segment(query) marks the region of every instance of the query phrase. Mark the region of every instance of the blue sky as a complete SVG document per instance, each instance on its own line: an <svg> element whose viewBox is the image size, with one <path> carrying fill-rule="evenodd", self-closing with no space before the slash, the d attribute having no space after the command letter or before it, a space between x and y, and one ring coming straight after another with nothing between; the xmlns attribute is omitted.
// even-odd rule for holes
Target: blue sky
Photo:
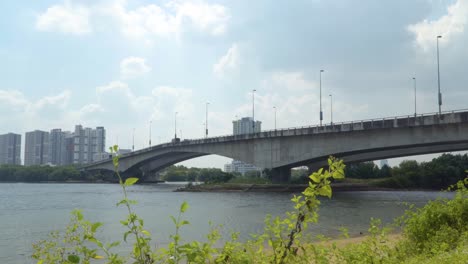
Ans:
<svg viewBox="0 0 468 264"><path fill-rule="evenodd" d="M102 125L107 128L107 144L117 143L123 148L130 148L135 127L136 149L148 146L149 123L152 119L152 144L170 140L174 132L174 112L178 112L178 134L185 138L202 138L205 119L205 103L209 102L209 128L211 136L231 134L233 118L251 115L251 90L256 89L256 117L263 122L262 129L271 129L274 125L273 105L277 107L277 122L279 127L305 126L318 123L319 96L318 89L319 70L323 69L323 104L325 123L330 121L329 93L334 95L334 122L391 116L414 114L412 77L417 77L418 97L418 112L437 112L436 35L444 35L440 42L443 111L467 108L468 58L468 0L321 1L317 0L271 1L262 0L250 1L169 0L163 1L131 0L52 0L48 1L1 1L0 6L0 133L13 132L22 133L36 129L49 130L53 128L72 130L75 124L93 127ZM190 161L187 165L208 166L221 166L227 159L210 157Z"/></svg>

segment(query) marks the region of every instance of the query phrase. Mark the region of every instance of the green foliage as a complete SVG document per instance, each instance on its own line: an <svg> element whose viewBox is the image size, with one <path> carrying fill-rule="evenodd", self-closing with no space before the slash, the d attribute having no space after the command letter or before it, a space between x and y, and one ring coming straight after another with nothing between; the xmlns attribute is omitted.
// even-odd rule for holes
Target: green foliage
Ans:
<svg viewBox="0 0 468 264"><path fill-rule="evenodd" d="M235 176L233 174L224 172L220 169L216 168L188 168L179 164L178 166L171 166L161 172L162 179L166 181L198 181L208 183L222 183L227 182Z"/></svg>
<svg viewBox="0 0 468 264"><path fill-rule="evenodd" d="M464 171L468 169L468 154L460 155L444 154L428 162L423 162L419 163L413 160L405 160L398 165L392 168L384 166L380 169L372 162L367 162L349 165L346 169L346 174L349 178L372 179L381 179L373 184L379 187L417 189L434 189L439 190L444 189L465 177Z"/></svg>
<svg viewBox="0 0 468 264"><path fill-rule="evenodd" d="M65 233L53 232L48 239L34 244L34 253L32 257L40 263L136 263L140 264L153 263L334 263L465 263L468 258L468 230L467 226L468 218L467 179L457 185L457 193L454 199L440 199L429 203L421 209L411 209L397 221L403 226L403 237L400 242L391 242L388 236L389 228L383 226L380 220L372 219L368 230L369 235L364 241L341 247L334 243L328 245L313 243L305 233L309 225L318 223L318 209L321 203L318 197L332 197L331 181L344 178L344 163L331 157L328 161L328 170L321 169L309 176L309 184L302 194L292 198L293 210L282 216L266 216L264 230L258 234L253 234L248 241L240 242L238 233L232 233L229 241L219 244L221 237L218 227L212 227L204 242L195 241L185 242L180 235L180 230L191 224L183 215L190 209L188 203L182 202L177 217L171 216L175 229L170 242L166 247L155 249L150 247L151 235L144 227L144 222L133 210L131 205L137 202L128 199L127 189L137 182L137 178L129 178L123 181L118 171L119 156L115 156L114 161L116 173L123 191L123 199L117 204L124 206L128 213L126 218L120 222L127 230L123 236L123 243L132 245L132 252L126 259L111 251L119 242L104 245L94 236L103 224L86 221L80 211L74 211ZM347 229L342 227L343 237L348 237ZM111 151L118 151L115 146Z"/></svg>
<svg viewBox="0 0 468 264"><path fill-rule="evenodd" d="M379 172L379 168L373 163L375 162L369 161L371 162L366 162L348 165L345 172L347 176L347 177L352 178L367 179L376 178L380 176Z"/></svg>
<svg viewBox="0 0 468 264"><path fill-rule="evenodd" d="M420 209L408 210L400 220L405 225L404 234L407 240L402 244L407 250L430 256L453 250L461 243L468 243L468 193L467 189L468 183L468 178L465 178L464 182L460 181L456 186L457 192L454 199L438 199L429 203Z"/></svg>

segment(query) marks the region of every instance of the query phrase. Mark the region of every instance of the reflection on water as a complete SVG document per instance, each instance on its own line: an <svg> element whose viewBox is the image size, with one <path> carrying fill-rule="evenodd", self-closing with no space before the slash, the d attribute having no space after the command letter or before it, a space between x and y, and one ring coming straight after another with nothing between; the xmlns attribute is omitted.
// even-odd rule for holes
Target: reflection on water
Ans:
<svg viewBox="0 0 468 264"><path fill-rule="evenodd" d="M30 263L31 243L46 238L50 231L63 228L68 221L70 211L76 208L82 209L86 218L92 221L104 222L103 232L99 234L100 238L108 242L122 239L123 229L118 221L125 218L125 208L116 206L116 202L122 197L120 186L110 184L34 184L14 183L12 184L0 184L0 259L0 263ZM182 235L186 240L204 239L210 228L209 221L223 226L222 233L226 235L233 231L239 231L243 239L248 238L248 234L257 232L263 228L263 219L266 214L279 215L291 209L291 194L279 193L247 193L243 192L207 193L171 192L182 184L133 185L129 191L130 198L138 200L139 204L135 206L136 212L144 218L147 229L153 234L155 244L165 245L174 228L168 215L176 215L182 201L188 201L190 208L185 216L192 224L181 231ZM340 226L349 227L351 236L367 230L370 217L375 217L387 222L402 214L405 208L400 202L406 202L422 205L426 202L439 196L450 196L454 194L435 192L393 192L371 191L367 192L349 192L335 193L332 200L324 199L321 206L319 224L310 228L313 234L337 235Z"/></svg>

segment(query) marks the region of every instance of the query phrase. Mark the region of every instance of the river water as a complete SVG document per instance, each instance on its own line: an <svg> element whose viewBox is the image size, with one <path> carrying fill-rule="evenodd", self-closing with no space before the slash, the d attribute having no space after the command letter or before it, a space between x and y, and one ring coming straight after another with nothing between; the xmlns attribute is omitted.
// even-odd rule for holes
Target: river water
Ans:
<svg viewBox="0 0 468 264"><path fill-rule="evenodd" d="M45 238L50 231L63 229L68 221L72 209L81 208L86 218L92 221L104 222L98 237L106 242L121 240L124 230L118 221L125 218L126 212L124 207L116 207L116 202L123 198L120 186L113 184L45 184L1 183L0 188L0 263L35 263L30 258L32 251L32 243ZM293 194L279 193L250 193L242 192L206 193L172 192L181 185L173 184L159 184L155 185L137 185L129 188L129 197L140 202L135 207L136 212L145 219L145 226L153 234L153 243L164 246L175 229L168 215L176 215L182 202L187 201L190 207L185 216L192 224L183 228L181 235L186 240L203 240L210 228L209 222L218 225L223 225L222 232L226 237L232 231L240 232L242 240L248 238L249 234L257 232L263 228L263 219L266 214L279 215L292 208L290 200ZM440 196L453 196L449 193L411 191L368 191L364 192L346 192L334 193L332 200L323 199L320 214L319 224L310 228L313 233L334 236L338 236L340 226L347 227L351 236L367 231L370 217L380 218L387 223L404 212L405 206L400 202L408 202L420 206L428 201Z"/></svg>

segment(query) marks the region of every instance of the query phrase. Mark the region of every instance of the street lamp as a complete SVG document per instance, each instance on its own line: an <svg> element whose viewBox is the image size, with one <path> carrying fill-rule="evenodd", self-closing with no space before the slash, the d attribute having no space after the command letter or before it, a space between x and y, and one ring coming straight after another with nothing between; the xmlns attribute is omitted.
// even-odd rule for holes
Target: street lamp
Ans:
<svg viewBox="0 0 468 264"><path fill-rule="evenodd" d="M329 94L330 100L330 108L331 106L330 110L331 124L332 126L333 124L333 99L332 94Z"/></svg>
<svg viewBox="0 0 468 264"><path fill-rule="evenodd" d="M174 122L175 126L175 130L173 131L175 131L175 135L174 139L176 140L177 138L177 116L178 112L175 112L175 120L174 118L175 124Z"/></svg>
<svg viewBox="0 0 468 264"><path fill-rule="evenodd" d="M135 145L134 146L135 138L135 128L133 128L132 141L132 153L134 151L134 147Z"/></svg>
<svg viewBox="0 0 468 264"><path fill-rule="evenodd" d="M319 74L320 92L320 126L322 126L323 115L322 108L322 82L321 75L323 71L324 73L324 70L320 70Z"/></svg>
<svg viewBox="0 0 468 264"><path fill-rule="evenodd" d="M253 129L252 133L255 133L255 99L254 94L255 96L256 89L253 89L252 92L252 111L253 125Z"/></svg>
<svg viewBox="0 0 468 264"><path fill-rule="evenodd" d="M440 35L436 37L437 45L437 61L438 79L438 99L439 111L439 115L441 115L442 96L440 89L440 74L439 57L439 39L443 37Z"/></svg>
<svg viewBox="0 0 468 264"><path fill-rule="evenodd" d="M151 147L151 132L152 124L152 120L150 120L149 131L149 147Z"/></svg>
<svg viewBox="0 0 468 264"><path fill-rule="evenodd" d="M416 88L416 79L415 77L411 78L413 79L414 91L414 115L416 119L417 113L417 99L416 95L417 97Z"/></svg>
<svg viewBox="0 0 468 264"><path fill-rule="evenodd" d="M208 135L208 105L211 103L207 102L206 103L206 118L205 127L206 125L205 132L205 136L207 139Z"/></svg>
<svg viewBox="0 0 468 264"><path fill-rule="evenodd" d="M274 108L274 128L276 131L277 127L276 122L277 110L276 106L272 107Z"/></svg>

